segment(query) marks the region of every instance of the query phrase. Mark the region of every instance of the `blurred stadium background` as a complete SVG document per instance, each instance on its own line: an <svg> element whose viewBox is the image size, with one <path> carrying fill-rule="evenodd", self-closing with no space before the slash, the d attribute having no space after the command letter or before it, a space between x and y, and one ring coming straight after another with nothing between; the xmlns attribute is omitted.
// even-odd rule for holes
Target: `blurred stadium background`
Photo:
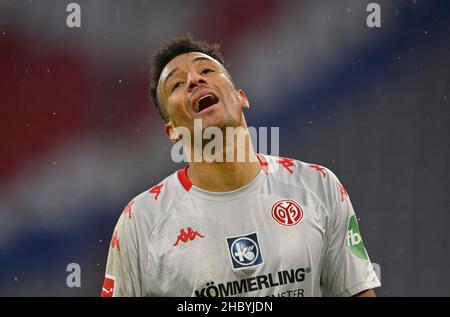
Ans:
<svg viewBox="0 0 450 317"><path fill-rule="evenodd" d="M450 296L450 197L449 193L450 127L450 2L445 0L384 1L300 1L257 0L235 1L124 1L114 0L78 1L82 10L82 27L71 29L66 26L66 7L71 1L23 1L1 0L0 8L0 296L99 296L102 283L108 246L113 228L123 208L130 199L182 166L170 162L170 145L163 133L161 121L147 99L149 59L153 50L170 37L190 32L198 38L221 43L235 83L247 91L252 107L246 114L250 126L280 126L280 155L325 165L333 170L347 188L360 221L361 230L372 261L381 265L382 288L377 289L378 296ZM366 5L372 2L382 5L382 28L370 29L366 26ZM73 262L81 265L81 288L68 288L66 266Z"/></svg>

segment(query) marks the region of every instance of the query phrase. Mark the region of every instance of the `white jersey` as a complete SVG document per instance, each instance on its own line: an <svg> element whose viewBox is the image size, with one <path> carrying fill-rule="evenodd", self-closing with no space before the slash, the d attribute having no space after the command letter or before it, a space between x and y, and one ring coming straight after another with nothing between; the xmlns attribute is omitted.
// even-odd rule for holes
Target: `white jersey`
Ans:
<svg viewBox="0 0 450 317"><path fill-rule="evenodd" d="M169 176L157 185L135 197L125 208L115 228L110 247L102 296L291 296L322 296L322 287L332 296L351 296L365 290L381 286L363 244L356 217L347 192L332 172L324 167L295 160L264 155L258 155L262 168L258 176L248 185L230 192L209 192L192 185L186 174L187 167Z"/></svg>

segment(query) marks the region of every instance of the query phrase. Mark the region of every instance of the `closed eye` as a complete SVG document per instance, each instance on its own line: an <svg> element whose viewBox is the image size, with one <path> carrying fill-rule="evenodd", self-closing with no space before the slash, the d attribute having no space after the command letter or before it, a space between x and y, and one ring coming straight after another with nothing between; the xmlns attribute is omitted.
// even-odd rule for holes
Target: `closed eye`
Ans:
<svg viewBox="0 0 450 317"><path fill-rule="evenodd" d="M207 69L202 70L200 74L205 74L211 72L215 71L214 70L209 68L205 68Z"/></svg>
<svg viewBox="0 0 450 317"><path fill-rule="evenodd" d="M177 88L181 86L182 82L180 81L178 82L176 82L172 88L172 92L173 91Z"/></svg>

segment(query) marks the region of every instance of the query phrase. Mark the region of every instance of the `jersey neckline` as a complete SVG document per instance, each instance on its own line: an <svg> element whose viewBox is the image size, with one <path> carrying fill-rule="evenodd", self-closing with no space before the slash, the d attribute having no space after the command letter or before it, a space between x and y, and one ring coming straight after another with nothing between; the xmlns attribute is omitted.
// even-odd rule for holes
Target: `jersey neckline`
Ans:
<svg viewBox="0 0 450 317"><path fill-rule="evenodd" d="M192 184L187 174L188 165L182 169L177 172L177 177L179 182L185 191L205 199L210 200L231 200L236 199L246 194L259 187L262 183L267 178L268 170L268 164L266 159L264 155L258 153L257 156L261 166L261 169L258 175L249 183L244 186L231 191L221 192L213 192L202 189Z"/></svg>

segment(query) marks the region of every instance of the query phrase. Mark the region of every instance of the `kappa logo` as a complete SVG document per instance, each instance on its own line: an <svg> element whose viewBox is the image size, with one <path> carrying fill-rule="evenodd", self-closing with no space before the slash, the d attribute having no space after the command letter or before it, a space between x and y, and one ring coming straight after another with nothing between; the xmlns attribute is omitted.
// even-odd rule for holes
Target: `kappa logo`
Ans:
<svg viewBox="0 0 450 317"><path fill-rule="evenodd" d="M134 198L132 201L130 201L124 209L123 212L123 214L128 215L129 219L132 219L132 209L133 205L135 202Z"/></svg>
<svg viewBox="0 0 450 317"><path fill-rule="evenodd" d="M230 237L226 238L229 251L232 263L233 269L240 269L257 266L263 264L263 260L257 234L256 232L248 234L234 237Z"/></svg>
<svg viewBox="0 0 450 317"><path fill-rule="evenodd" d="M317 165L309 165L309 167L310 167L317 170L317 171L321 173L324 178L326 178L326 175L325 168L321 166Z"/></svg>
<svg viewBox="0 0 450 317"><path fill-rule="evenodd" d="M293 170L290 168L294 166L294 161L292 159L286 158L281 158L276 162L278 163L282 166L291 174L293 174Z"/></svg>
<svg viewBox="0 0 450 317"><path fill-rule="evenodd" d="M274 203L271 213L274 220L281 225L286 226L294 226L302 220L304 215L304 211L296 201L292 199L282 199Z"/></svg>
<svg viewBox="0 0 450 317"><path fill-rule="evenodd" d="M195 240L196 237L204 238L203 234L202 236L198 231L191 230L193 229L190 227L187 228L187 232L183 229L181 229L176 241L173 245L173 246L177 246L178 245L180 241L184 243Z"/></svg>
<svg viewBox="0 0 450 317"><path fill-rule="evenodd" d="M341 198L341 202L343 202L346 196L347 198L348 196L348 194L346 190L343 186L343 185L339 183L338 185L339 187L339 191Z"/></svg>
<svg viewBox="0 0 450 317"><path fill-rule="evenodd" d="M117 248L118 251L120 251L120 246L118 234L118 230L116 229L113 234L110 245L112 249Z"/></svg>
<svg viewBox="0 0 450 317"><path fill-rule="evenodd" d="M162 191L162 189L164 185L165 184L159 184L161 185L157 185L151 188L148 192L155 195L154 198L156 200L157 200Z"/></svg>
<svg viewBox="0 0 450 317"><path fill-rule="evenodd" d="M106 275L105 280L104 278L104 283L102 288L101 297L113 297L114 293L115 282L115 278L114 277L110 275Z"/></svg>

